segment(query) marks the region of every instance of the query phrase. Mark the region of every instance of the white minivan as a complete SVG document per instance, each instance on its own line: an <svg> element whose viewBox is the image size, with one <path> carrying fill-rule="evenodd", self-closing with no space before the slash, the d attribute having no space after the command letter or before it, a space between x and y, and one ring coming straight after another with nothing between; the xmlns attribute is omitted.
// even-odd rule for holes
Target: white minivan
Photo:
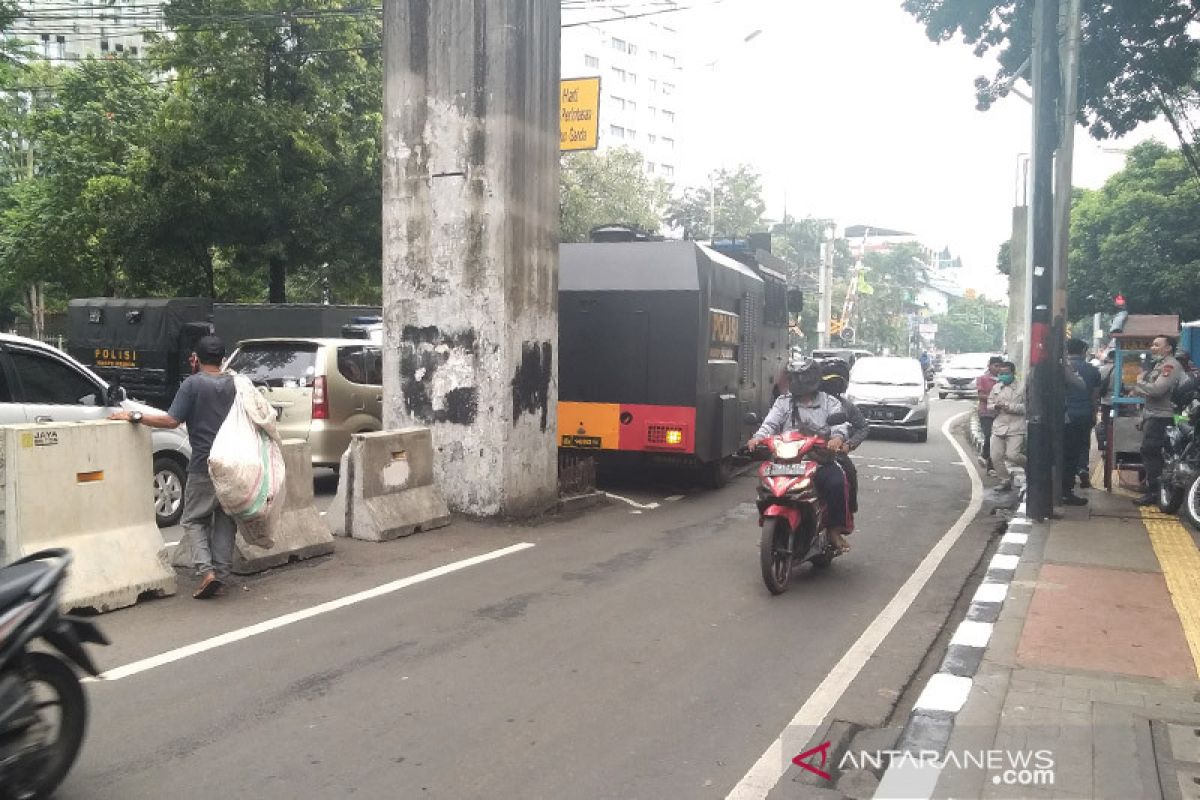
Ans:
<svg viewBox="0 0 1200 800"><path fill-rule="evenodd" d="M109 385L92 371L65 353L35 340L0 333L0 424L47 423L66 421L101 420L118 410L140 410L144 413L163 414L160 410L127 399L124 388ZM187 466L191 452L185 429L152 429L154 499L156 520L160 528L176 524L182 515Z"/></svg>

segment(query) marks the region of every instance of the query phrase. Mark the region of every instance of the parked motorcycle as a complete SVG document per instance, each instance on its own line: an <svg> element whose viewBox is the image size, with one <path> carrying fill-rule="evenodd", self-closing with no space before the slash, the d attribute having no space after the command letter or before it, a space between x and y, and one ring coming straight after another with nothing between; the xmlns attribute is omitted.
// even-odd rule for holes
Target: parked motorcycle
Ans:
<svg viewBox="0 0 1200 800"><path fill-rule="evenodd" d="M821 465L834 457L826 448L826 438L791 431L762 440L759 451L769 453L769 459L760 466L757 504L761 529L760 557L763 580L769 591L776 595L787 591L794 568L808 561L818 568L827 567L837 555L826 530L826 510L818 495L813 475Z"/></svg>
<svg viewBox="0 0 1200 800"><path fill-rule="evenodd" d="M1200 528L1200 444L1196 437L1197 427L1200 423L1200 399L1193 399L1173 425L1168 428L1163 453L1164 464L1159 489L1158 506L1164 513L1177 513L1182 508L1182 513L1193 526Z"/></svg>
<svg viewBox="0 0 1200 800"><path fill-rule="evenodd" d="M93 676L100 674L82 645L87 643L108 645L107 639L92 622L58 613L60 589L72 557L65 549L39 551L0 569L0 800L33 800L50 796L64 778L78 755L85 729L87 708L81 683L71 663ZM55 650L29 648L39 638Z"/></svg>

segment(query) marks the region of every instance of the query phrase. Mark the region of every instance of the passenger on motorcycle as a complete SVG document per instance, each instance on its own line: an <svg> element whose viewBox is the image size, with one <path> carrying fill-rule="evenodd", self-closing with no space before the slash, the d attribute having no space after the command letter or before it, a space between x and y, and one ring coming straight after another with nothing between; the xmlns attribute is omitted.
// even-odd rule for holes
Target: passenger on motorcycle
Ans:
<svg viewBox="0 0 1200 800"><path fill-rule="evenodd" d="M794 430L809 435L827 437L828 449L835 454L847 453L851 427L849 422L829 426L828 419L836 414L844 415L845 411L840 400L821 391L822 373L820 365L811 359L789 363L788 370L790 392L782 395L775 402L761 426L747 444L748 449L754 450L763 438ZM814 474L814 482L826 508L828 533L833 546L843 553L850 549L844 537L852 531L853 522L849 507L847 485L843 469L835 461L820 466Z"/></svg>

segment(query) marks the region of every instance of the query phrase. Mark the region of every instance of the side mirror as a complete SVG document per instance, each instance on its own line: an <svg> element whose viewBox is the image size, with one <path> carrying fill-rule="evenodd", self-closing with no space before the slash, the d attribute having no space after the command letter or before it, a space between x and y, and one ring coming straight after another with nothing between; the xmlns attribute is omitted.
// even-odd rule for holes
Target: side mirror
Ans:
<svg viewBox="0 0 1200 800"><path fill-rule="evenodd" d="M117 384L111 384L108 388L105 398L105 402L106 406L113 407L118 406L128 399L128 394L124 387Z"/></svg>
<svg viewBox="0 0 1200 800"><path fill-rule="evenodd" d="M802 289L792 287L788 289L786 293L786 302L789 313L796 314L803 311L804 299L804 293Z"/></svg>
<svg viewBox="0 0 1200 800"><path fill-rule="evenodd" d="M744 424L747 426L756 426L760 424L760 420L757 414L753 412L748 412L743 419Z"/></svg>
<svg viewBox="0 0 1200 800"><path fill-rule="evenodd" d="M827 425L834 426L844 424L848 422L848 416L844 413L838 412L831 415L827 420Z"/></svg>

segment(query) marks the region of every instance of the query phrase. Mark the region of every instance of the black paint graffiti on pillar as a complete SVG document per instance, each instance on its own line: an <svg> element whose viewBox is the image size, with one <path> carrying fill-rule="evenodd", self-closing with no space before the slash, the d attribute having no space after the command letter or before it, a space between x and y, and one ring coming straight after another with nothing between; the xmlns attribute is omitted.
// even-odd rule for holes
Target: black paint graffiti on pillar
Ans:
<svg viewBox="0 0 1200 800"><path fill-rule="evenodd" d="M404 326L401 338L400 374L405 407L411 416L428 424L442 422L464 425L473 424L477 417L478 405L478 388L473 386L462 386L448 390L438 409L434 407L433 386L434 375L446 362L452 353L475 356L476 334L470 329L446 335L435 326L420 327Z"/></svg>
<svg viewBox="0 0 1200 800"><path fill-rule="evenodd" d="M543 432L547 430L549 388L552 375L553 363L552 345L548 342L525 342L522 346L521 362L512 380L513 402L513 421L514 427L522 413L534 414L540 412L540 427Z"/></svg>

